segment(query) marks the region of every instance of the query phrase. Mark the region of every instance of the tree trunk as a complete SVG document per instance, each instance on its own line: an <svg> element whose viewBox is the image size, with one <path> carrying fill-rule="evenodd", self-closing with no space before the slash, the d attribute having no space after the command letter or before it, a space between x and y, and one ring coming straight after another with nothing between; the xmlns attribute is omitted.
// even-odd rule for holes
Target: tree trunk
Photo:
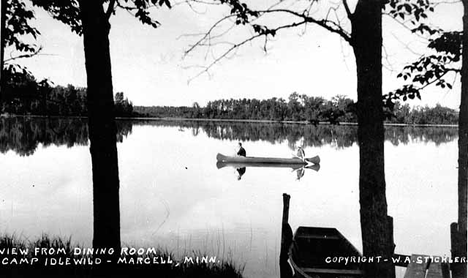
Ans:
<svg viewBox="0 0 468 278"><path fill-rule="evenodd" d="M392 231L387 218L386 188L384 166L384 137L382 97L382 24L381 11L383 2L374 0L359 0L352 18L352 46L355 54L357 69L357 81L358 101L357 105L358 125L358 137L360 153L360 171L359 180L360 202L361 228L363 244L363 256L380 256L389 258L393 253ZM366 277L393 277L393 268L390 263L381 262L365 264Z"/></svg>
<svg viewBox="0 0 468 278"><path fill-rule="evenodd" d="M459 140L458 144L459 148L458 187L458 223L452 224L452 257L467 257L467 195L468 173L468 55L462 55L462 64L461 79L462 83L461 94L461 100L459 118ZM463 0L464 9L463 24L463 36L462 41L463 49L462 54L468 53L468 0ZM467 263L455 264L452 273L454 278L467 277Z"/></svg>
<svg viewBox="0 0 468 278"><path fill-rule="evenodd" d="M118 162L116 142L116 126L114 116L114 109L109 40L110 25L102 7L102 1L96 1L80 0L81 17L83 28L83 33L87 78L87 99L88 103L90 148L92 160L93 184L94 226L93 247L107 247L120 248L120 226Z"/></svg>
<svg viewBox="0 0 468 278"><path fill-rule="evenodd" d="M7 22L6 21L6 12L7 0L1 0L0 19L0 103L2 103L3 99L3 90L5 82L3 74L4 62L4 52L6 44L6 36L5 31Z"/></svg>

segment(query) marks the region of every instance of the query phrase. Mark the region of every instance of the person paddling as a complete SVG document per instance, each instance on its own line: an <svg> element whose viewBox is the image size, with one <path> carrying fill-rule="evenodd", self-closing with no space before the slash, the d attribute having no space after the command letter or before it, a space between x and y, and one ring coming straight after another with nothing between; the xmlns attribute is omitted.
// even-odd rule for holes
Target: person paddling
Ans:
<svg viewBox="0 0 468 278"><path fill-rule="evenodd" d="M239 148L240 146L238 153L237 151L237 155L241 156L246 157L246 152L244 148L243 149L242 144L243 143L239 142Z"/></svg>
<svg viewBox="0 0 468 278"><path fill-rule="evenodd" d="M299 146L297 150L297 154L296 156L304 161L305 159L305 152L301 146Z"/></svg>

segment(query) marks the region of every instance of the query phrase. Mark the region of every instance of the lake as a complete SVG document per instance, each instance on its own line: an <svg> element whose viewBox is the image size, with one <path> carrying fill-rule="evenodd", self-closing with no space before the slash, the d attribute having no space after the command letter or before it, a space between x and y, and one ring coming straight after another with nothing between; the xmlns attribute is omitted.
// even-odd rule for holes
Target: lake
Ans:
<svg viewBox="0 0 468 278"><path fill-rule="evenodd" d="M231 259L239 266L245 266L244 277L279 277L279 253L281 237L282 193L291 195L289 221L293 230L300 226L335 227L358 249L362 251L359 211L359 194L358 190L359 154L356 127L319 125L243 123L177 121L118 121L118 147L120 179L121 235L123 244L132 247L162 247L180 256L198 250L207 255ZM78 119L58 119L0 118L0 182L0 216L3 233L14 234L23 239L35 239L45 232L51 236L72 237L73 242L87 246L91 246L93 219L92 175L86 121ZM402 254L450 255L450 223L457 221L457 184L458 130L453 128L386 127L385 155L388 213L394 220L395 253ZM216 168L216 154L235 155L240 140L249 156L290 157L299 144L303 145L307 156L319 155L321 159L320 170L305 169L302 176L290 168L247 168L239 180L239 172L233 167Z"/></svg>

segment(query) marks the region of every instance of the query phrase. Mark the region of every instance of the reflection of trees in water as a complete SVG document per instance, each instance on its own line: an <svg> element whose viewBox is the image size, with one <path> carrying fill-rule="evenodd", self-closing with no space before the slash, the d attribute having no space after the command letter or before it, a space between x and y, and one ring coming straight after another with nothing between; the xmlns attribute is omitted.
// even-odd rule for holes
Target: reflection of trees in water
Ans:
<svg viewBox="0 0 468 278"><path fill-rule="evenodd" d="M303 140L303 146L320 147L326 145L330 145L336 148L345 148L357 143L357 126L351 126L314 125L294 124L268 123L217 122L213 121L141 121L133 123L139 125L146 125L183 128L192 130L192 135L197 136L200 132L200 130L204 131L208 137L225 140L246 141L267 141L271 143L281 143L286 141L291 149L296 149L298 141ZM456 128L446 127L414 127L408 126L402 127L393 126L385 128L385 139L394 145L405 144L412 142L420 142L427 143L432 142L438 145L444 143L450 142L458 138L458 133Z"/></svg>
<svg viewBox="0 0 468 278"><path fill-rule="evenodd" d="M386 127L385 132L385 139L389 141L394 145L405 144L412 142L420 142L427 143L431 142L436 144L437 146L441 144L453 141L458 138L458 129L449 127Z"/></svg>
<svg viewBox="0 0 468 278"><path fill-rule="evenodd" d="M309 125L297 124L263 123L221 122L211 121L117 121L117 141L122 142L125 137L132 133L132 125L144 125L181 128L190 130L193 136L197 136L202 132L211 138L226 140L243 141L266 141L272 143L280 143L287 142L290 149L295 149L299 141L303 140L302 146L317 147L328 145L337 148L345 148L357 143L357 127L353 126ZM11 150L23 156L32 155L40 144L46 147L51 145L72 147L76 145L83 146L88 144L88 133L87 120L78 118L42 118L13 117L9 118L0 118L0 152L4 153ZM457 129L444 127L387 127L385 131L386 140L394 145L405 144L412 142L434 143L437 145L453 141L458 138Z"/></svg>
<svg viewBox="0 0 468 278"><path fill-rule="evenodd" d="M40 143L45 147L52 145L59 146L65 145L68 147L88 145L88 128L86 119L74 118L52 118L48 119L44 118L13 117L9 118L0 118L0 152L4 153L11 150L22 156L32 155ZM131 133L132 127L131 122L126 121L122 121L117 124L117 140L120 142Z"/></svg>

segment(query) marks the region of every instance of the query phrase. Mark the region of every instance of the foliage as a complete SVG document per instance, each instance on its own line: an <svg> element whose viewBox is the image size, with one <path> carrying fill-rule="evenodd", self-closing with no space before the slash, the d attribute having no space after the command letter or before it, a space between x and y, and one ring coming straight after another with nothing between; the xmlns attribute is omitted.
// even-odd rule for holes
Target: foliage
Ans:
<svg viewBox="0 0 468 278"><path fill-rule="evenodd" d="M162 107L158 106L149 107L135 106L134 111L142 116L164 118L193 118L216 119L263 120L276 121L306 121L310 123L316 124L320 122L328 122L332 124L338 124L341 122L356 122L357 120L355 104L353 100L340 95L333 97L330 101L320 97L310 97L304 94L293 93L289 97L287 102L281 98L273 98L265 100L249 99L226 99L209 101L205 107L201 107L197 104L190 107ZM434 108L411 108L407 105L402 106L397 102L395 107L395 114L387 121L393 123L416 124L456 124L458 119L458 114L455 110L443 107L439 104Z"/></svg>
<svg viewBox="0 0 468 278"><path fill-rule="evenodd" d="M66 1L60 0L32 0L33 4L46 10L53 18L62 22L70 27L72 31L79 35L82 35L82 25L80 17L80 5L78 0L70 0ZM152 18L149 11L150 8L164 5L171 9L171 4L169 0L101 0L103 4L107 3L108 6L106 14L108 18L115 13L116 8L120 8L129 12L142 23L156 28L161 24Z"/></svg>
<svg viewBox="0 0 468 278"><path fill-rule="evenodd" d="M31 36L36 39L40 32L35 28L30 25L30 20L35 18L32 10L28 8L23 0L7 0L5 13L6 24L3 47L13 47L22 54L33 53L37 52L40 49L37 45L30 43L24 41L24 37ZM10 59L6 59L6 61L13 59L16 57L11 57Z"/></svg>
<svg viewBox="0 0 468 278"><path fill-rule="evenodd" d="M273 98L265 100L251 99L226 99L209 101L205 107L201 107L197 104L192 107L135 107L136 112L146 116L159 117L205 118L210 119L239 119L285 121L307 121L313 123L317 123L320 121L328 121L334 123L339 123L339 121L354 121L355 117L350 107L353 105L353 101L342 96L338 96L329 101L319 97L310 97L304 94L300 95L292 92L287 101L281 98Z"/></svg>
<svg viewBox="0 0 468 278"><path fill-rule="evenodd" d="M131 101L124 97L124 93L122 92L118 92L115 96L114 107L116 117L117 116L121 116L128 117L133 115L133 105Z"/></svg>
<svg viewBox="0 0 468 278"><path fill-rule="evenodd" d="M35 18L33 11L21 0L6 0L1 3L6 5L1 10L5 13L3 18L5 26L2 30L1 52L3 56L6 48L11 48L10 55L9 57L0 57L0 59L3 59L0 64L1 76L1 81L2 87L5 83L10 82L22 75L32 75L26 68L15 63L17 59L32 57L40 52L41 47L28 41L31 37L35 40L40 33L35 27L30 26L30 21ZM2 89L2 98L3 96L3 87Z"/></svg>
<svg viewBox="0 0 468 278"><path fill-rule="evenodd" d="M411 21L413 25L417 25L417 27L412 29L413 33L419 33L428 37L428 42L427 46L429 53L422 55L415 61L405 66L397 76L407 82L401 87L383 96L385 106L391 110L393 109L396 101L401 99L405 101L408 99L421 98L421 94L422 90L431 85L444 89L445 88L452 89L452 83L447 80L451 73L459 74L461 66L462 32L456 31L445 32L438 28L427 25L421 20L427 18L427 11L434 12L434 5L426 0L418 0L414 3L410 5L407 1L401 1L392 0L394 7L397 7L391 15L397 17L402 14L411 13L416 19ZM400 12L395 13L396 10L400 10Z"/></svg>
<svg viewBox="0 0 468 278"><path fill-rule="evenodd" d="M427 31L431 35L434 31L432 28L420 21L428 17L428 12L434 12L434 3L428 0L388 0L385 8L385 12L394 18L398 20L404 21L409 19L411 25L416 26L410 30L414 33L421 32L419 33L423 34Z"/></svg>
<svg viewBox="0 0 468 278"><path fill-rule="evenodd" d="M393 115L388 121L392 123L417 124L417 125L434 124L450 124L454 125L458 123L458 112L453 109L448 108L444 107L439 104L431 108L427 106L423 107L410 108L409 104L400 105L400 102L396 102L393 111Z"/></svg>
<svg viewBox="0 0 468 278"><path fill-rule="evenodd" d="M446 79L448 74L452 72L456 73L460 72L461 62L461 32L445 32L430 40L428 47L437 52L430 54L421 56L418 60L404 67L402 71L397 77L402 78L411 83L405 85L401 88L389 93L384 96L385 105L392 110L395 101L401 99L405 101L408 99L421 98L421 91L428 86L433 84L443 89L445 88L452 89L452 84Z"/></svg>
<svg viewBox="0 0 468 278"><path fill-rule="evenodd" d="M0 104L0 113L20 115L36 115L59 116L87 116L87 107L86 88L77 88L72 85L52 87L50 83L46 80L39 82L26 70L9 65L14 69L6 72L10 73L4 77L7 79ZM121 92L116 94L115 101L115 115L126 117L131 116L133 112L133 105L128 99L124 97L124 93Z"/></svg>

